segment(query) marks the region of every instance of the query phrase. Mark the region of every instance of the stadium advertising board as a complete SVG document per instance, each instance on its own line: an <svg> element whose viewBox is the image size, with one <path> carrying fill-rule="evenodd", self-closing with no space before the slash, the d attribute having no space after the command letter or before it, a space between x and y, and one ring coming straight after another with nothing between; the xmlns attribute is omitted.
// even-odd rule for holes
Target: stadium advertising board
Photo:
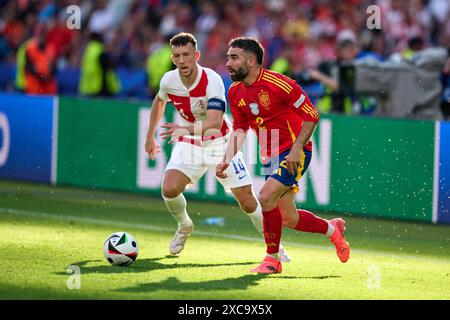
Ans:
<svg viewBox="0 0 450 320"><path fill-rule="evenodd" d="M4 178L36 181L41 182L51 182L52 178L52 135L53 129L54 103L57 98L49 97L31 97L22 95L4 94L0 94L0 177Z"/></svg>
<svg viewBox="0 0 450 320"><path fill-rule="evenodd" d="M391 217L429 222L432 218L434 160L434 121L418 121L369 117L323 116L313 141L320 151L314 152L309 174L307 180L307 195L299 196L305 207L324 209L384 217ZM330 188L321 192L323 197L318 197L318 189ZM325 129L328 133L320 134ZM331 149L330 153L323 150Z"/></svg>
<svg viewBox="0 0 450 320"><path fill-rule="evenodd" d="M137 112L139 104L121 101L97 99L78 99L61 97L59 104L59 117L58 158L57 179L58 183L88 187L114 189L132 191L136 191Z"/></svg>
<svg viewBox="0 0 450 320"><path fill-rule="evenodd" d="M312 161L296 199L299 204L306 208L337 211L370 216L389 217L428 222L432 222L434 159L434 122L340 116L322 116L320 124L313 137L314 152ZM172 145L160 140L162 152L155 161L149 161L144 145L150 110L146 103L136 103L104 100L60 98L59 107L59 133L57 182L64 184L159 194L161 181L171 150ZM192 198L234 202L233 198L217 183L213 172L208 172L198 183L188 188L187 195ZM258 164L254 164L258 149L255 135L250 134L243 152L250 171L254 177L255 189L259 190L264 180ZM177 121L178 117L172 107L167 106L163 121Z"/></svg>
<svg viewBox="0 0 450 320"><path fill-rule="evenodd" d="M370 216L393 217L411 220L428 221L432 219L434 151L434 122L335 116L323 116L313 138L314 151L311 164L296 199L298 203L308 208L356 213ZM164 147L165 156L160 158L150 167L144 148L138 149L139 166L137 174L138 187L146 189L159 188L163 169L170 154L170 148ZM186 190L190 197L234 201L229 193L225 193L220 185L215 180L214 173L208 172L200 182ZM259 164L253 165L257 156L256 136L250 134L243 152L250 171L254 177L255 189L259 190L264 181ZM144 144L149 112L148 108L139 111L139 132L140 146ZM169 114L174 109L168 108L165 119L175 117Z"/></svg>
<svg viewBox="0 0 450 320"><path fill-rule="evenodd" d="M450 122L440 122L440 137L439 142L440 146L439 151L440 158L439 163L439 183L435 185L438 189L437 222L442 223L450 223L450 142Z"/></svg>

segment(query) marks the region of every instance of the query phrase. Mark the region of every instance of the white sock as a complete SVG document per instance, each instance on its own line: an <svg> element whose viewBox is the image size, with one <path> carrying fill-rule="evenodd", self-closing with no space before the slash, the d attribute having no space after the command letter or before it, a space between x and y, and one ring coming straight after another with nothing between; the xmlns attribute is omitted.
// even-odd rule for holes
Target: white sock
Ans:
<svg viewBox="0 0 450 320"><path fill-rule="evenodd" d="M181 192L177 197L173 198L168 198L163 195L164 196L162 196L168 209L168 210L178 223L178 227L181 228L183 227L192 225L192 222L188 215L186 210L187 204L186 200L183 194Z"/></svg>
<svg viewBox="0 0 450 320"><path fill-rule="evenodd" d="M329 237L331 237L335 229L333 225L328 221L328 227L326 235Z"/></svg>
<svg viewBox="0 0 450 320"><path fill-rule="evenodd" d="M250 219L252 223L259 233L264 234L263 227L263 221L262 208L257 200L257 207L254 212L250 213L247 213L245 212Z"/></svg>

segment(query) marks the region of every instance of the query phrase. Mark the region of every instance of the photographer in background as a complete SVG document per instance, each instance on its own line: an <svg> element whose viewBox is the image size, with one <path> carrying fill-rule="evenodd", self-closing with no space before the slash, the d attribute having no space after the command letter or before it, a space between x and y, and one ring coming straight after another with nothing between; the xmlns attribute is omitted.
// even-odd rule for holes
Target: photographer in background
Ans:
<svg viewBox="0 0 450 320"><path fill-rule="evenodd" d="M443 115L445 119L450 120L450 46L447 50L448 53L446 62L443 71L441 78L442 83L443 87L443 91L441 103L441 108Z"/></svg>
<svg viewBox="0 0 450 320"><path fill-rule="evenodd" d="M351 30L343 30L338 35L336 41L336 61L333 62L327 61L320 63L317 69L309 69L292 76L300 85L307 85L319 81L325 88L325 94L316 101L316 106L321 113L367 114L371 114L375 111L377 103L376 97L363 94L356 94L354 90L355 73L354 62L363 60L368 61L381 61L382 57L379 51L380 43L380 34L374 32L367 34L361 52L357 43L356 36Z"/></svg>
<svg viewBox="0 0 450 320"><path fill-rule="evenodd" d="M352 31L342 31L338 36L336 42L336 53L337 59L333 62L324 62L319 65L317 69L310 69L294 76L295 80L303 85L312 81L318 81L325 86L325 95L316 102L316 106L321 113L340 113L353 114L351 91L342 86L340 79L347 80L344 82L352 82L351 65L359 51L356 42L356 37ZM341 72L345 70L345 75Z"/></svg>

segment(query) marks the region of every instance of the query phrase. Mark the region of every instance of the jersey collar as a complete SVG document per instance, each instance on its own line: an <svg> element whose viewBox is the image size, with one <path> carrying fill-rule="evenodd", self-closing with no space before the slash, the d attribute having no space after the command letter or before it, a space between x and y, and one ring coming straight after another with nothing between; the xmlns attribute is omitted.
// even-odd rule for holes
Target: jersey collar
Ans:
<svg viewBox="0 0 450 320"><path fill-rule="evenodd" d="M241 82L245 85L244 86L248 87L252 86L260 81L263 74L264 74L265 70L264 68L261 68L260 72L257 78L251 85L246 85L243 81Z"/></svg>

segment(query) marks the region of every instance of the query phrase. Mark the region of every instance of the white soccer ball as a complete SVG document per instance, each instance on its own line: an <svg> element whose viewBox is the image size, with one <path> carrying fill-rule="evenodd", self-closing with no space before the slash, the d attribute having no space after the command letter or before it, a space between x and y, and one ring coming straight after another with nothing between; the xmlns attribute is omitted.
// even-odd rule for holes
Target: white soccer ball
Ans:
<svg viewBox="0 0 450 320"><path fill-rule="evenodd" d="M133 236L126 232L115 232L109 236L106 240L104 244L104 255L106 260L111 264L115 266L127 266L133 263L136 259L138 255L138 244L136 240Z"/></svg>

